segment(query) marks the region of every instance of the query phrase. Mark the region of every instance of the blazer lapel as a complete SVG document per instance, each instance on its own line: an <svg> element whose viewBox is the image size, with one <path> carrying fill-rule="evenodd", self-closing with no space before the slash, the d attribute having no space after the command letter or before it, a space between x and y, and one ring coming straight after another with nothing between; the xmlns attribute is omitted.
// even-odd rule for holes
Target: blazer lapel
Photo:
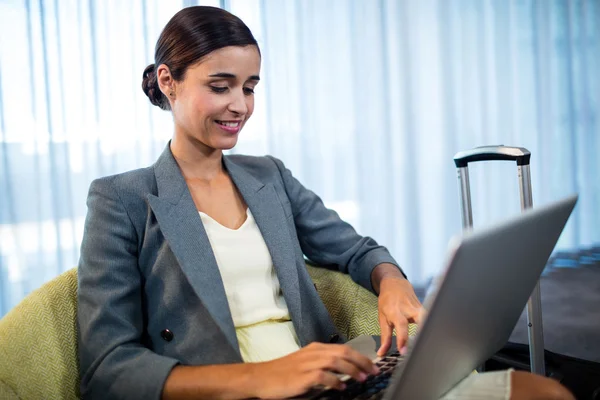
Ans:
<svg viewBox="0 0 600 400"><path fill-rule="evenodd" d="M158 191L158 196L148 195L148 202L154 213L162 231L189 282L230 343L239 355L239 345L222 280L214 254L197 210L182 174L171 152L169 143L154 167Z"/></svg>
<svg viewBox="0 0 600 400"><path fill-rule="evenodd" d="M300 334L302 325L301 300L294 249L286 225L286 217L275 190L271 184L264 184L258 180L244 169L225 155L224 164L233 181L245 200L253 215L270 253L277 276L293 322L298 334Z"/></svg>

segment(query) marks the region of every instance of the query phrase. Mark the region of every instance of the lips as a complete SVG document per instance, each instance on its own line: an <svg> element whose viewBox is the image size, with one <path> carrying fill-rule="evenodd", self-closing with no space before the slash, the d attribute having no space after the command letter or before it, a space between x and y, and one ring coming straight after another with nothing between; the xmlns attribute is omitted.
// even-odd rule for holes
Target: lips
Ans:
<svg viewBox="0 0 600 400"><path fill-rule="evenodd" d="M241 128L242 124L242 120L226 121L215 120L216 123L220 129L230 134L234 134L238 133Z"/></svg>
<svg viewBox="0 0 600 400"><path fill-rule="evenodd" d="M216 122L220 125L227 127L235 128L240 126L241 122L242 121L222 121L216 120Z"/></svg>

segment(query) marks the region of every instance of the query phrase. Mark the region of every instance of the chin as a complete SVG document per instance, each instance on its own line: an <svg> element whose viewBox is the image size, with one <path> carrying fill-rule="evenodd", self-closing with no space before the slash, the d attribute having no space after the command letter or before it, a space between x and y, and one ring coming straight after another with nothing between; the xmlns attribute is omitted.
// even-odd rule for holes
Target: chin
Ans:
<svg viewBox="0 0 600 400"><path fill-rule="evenodd" d="M233 139L234 138L226 140L221 140L217 143L215 143L215 148L222 150L229 150L236 146L237 142L237 138Z"/></svg>

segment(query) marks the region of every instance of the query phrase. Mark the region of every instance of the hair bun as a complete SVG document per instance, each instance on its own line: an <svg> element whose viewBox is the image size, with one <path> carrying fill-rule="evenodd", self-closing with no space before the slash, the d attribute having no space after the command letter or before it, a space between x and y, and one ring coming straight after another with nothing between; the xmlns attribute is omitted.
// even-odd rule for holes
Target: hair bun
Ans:
<svg viewBox="0 0 600 400"><path fill-rule="evenodd" d="M164 110L170 110L170 105L167 99L161 91L158 85L157 79L155 71L155 64L149 64L144 70L143 74L142 89L149 99L152 104L159 107Z"/></svg>

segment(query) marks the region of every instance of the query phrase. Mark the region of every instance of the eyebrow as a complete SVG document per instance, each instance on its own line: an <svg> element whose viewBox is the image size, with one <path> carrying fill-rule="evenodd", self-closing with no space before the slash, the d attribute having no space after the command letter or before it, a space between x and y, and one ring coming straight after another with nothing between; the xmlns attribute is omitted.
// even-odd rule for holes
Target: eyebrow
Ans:
<svg viewBox="0 0 600 400"><path fill-rule="evenodd" d="M236 75L230 73L220 72L222 73L217 73L209 75L209 77L213 77L229 79L236 78ZM249 77L248 80L251 80L260 81L260 77L257 75L253 75Z"/></svg>

